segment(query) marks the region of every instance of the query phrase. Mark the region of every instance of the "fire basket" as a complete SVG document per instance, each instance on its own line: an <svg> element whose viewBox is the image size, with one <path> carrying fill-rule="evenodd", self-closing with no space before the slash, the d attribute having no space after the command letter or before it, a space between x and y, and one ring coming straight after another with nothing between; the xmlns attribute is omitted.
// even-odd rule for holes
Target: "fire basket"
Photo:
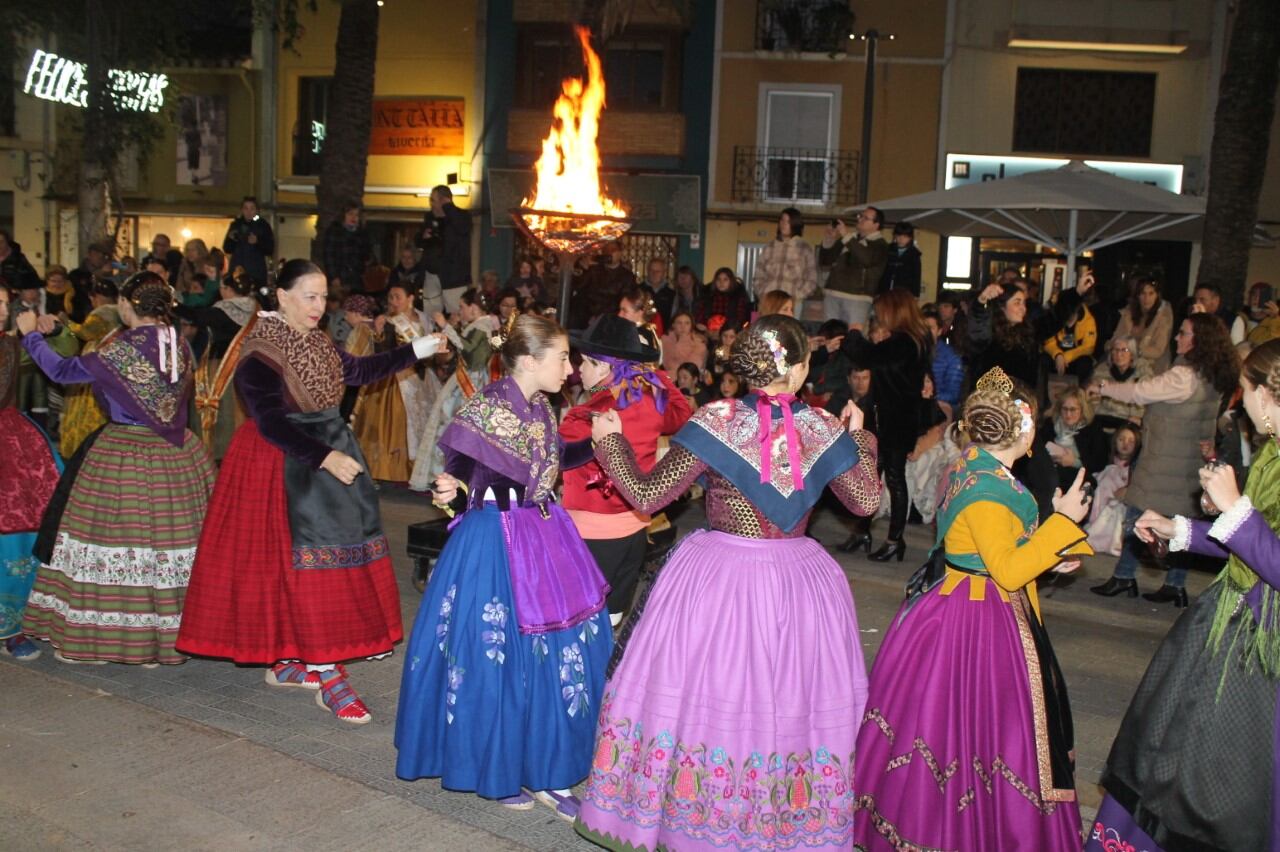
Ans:
<svg viewBox="0 0 1280 852"><path fill-rule="evenodd" d="M594 248L622 237L633 224L629 219L601 214L538 210L526 207L512 208L510 212L517 226L540 245L557 254L560 270L560 292L558 320L562 325L567 323L573 270L577 258Z"/></svg>

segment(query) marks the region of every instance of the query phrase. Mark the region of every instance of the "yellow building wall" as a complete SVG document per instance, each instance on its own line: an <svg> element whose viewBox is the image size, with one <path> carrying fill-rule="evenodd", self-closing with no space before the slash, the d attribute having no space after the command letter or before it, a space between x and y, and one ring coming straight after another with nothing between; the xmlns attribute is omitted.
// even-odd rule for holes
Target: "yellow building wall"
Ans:
<svg viewBox="0 0 1280 852"><path fill-rule="evenodd" d="M460 180L479 179L480 161L471 159L483 125L483 105L477 102L477 28L484 24L473 0L459 0L446 4L388 2L380 11L374 97L456 97L465 99L465 126L462 156L370 155L365 186L429 187L446 182L446 174L458 172ZM278 59L278 142L275 154L277 178L294 183L314 182L314 178L291 180L292 132L298 117L298 78L305 76L332 76L340 4L322 1L315 12L299 11L306 32L295 53L281 49ZM426 197L368 193L362 202L368 207L425 210L429 205ZM315 206L315 194L280 192L277 197L281 204ZM456 204L465 208L477 202L454 187Z"/></svg>

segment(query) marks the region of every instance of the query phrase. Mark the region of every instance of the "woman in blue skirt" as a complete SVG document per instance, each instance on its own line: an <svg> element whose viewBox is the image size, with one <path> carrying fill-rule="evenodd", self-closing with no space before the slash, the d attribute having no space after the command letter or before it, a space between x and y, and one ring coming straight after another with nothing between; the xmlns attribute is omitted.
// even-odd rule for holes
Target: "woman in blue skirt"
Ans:
<svg viewBox="0 0 1280 852"><path fill-rule="evenodd" d="M439 776L445 789L471 791L516 809L529 809L537 799L571 822L577 815L577 801L568 791L589 773L600 696L613 639L604 605L608 587L569 517L553 498L559 470L584 464L593 457L590 440L561 445L547 394L559 391L570 372L567 336L557 324L541 317L521 316L500 350L507 376L478 392L461 408L440 439L447 470L435 480L435 501L443 506L465 498L466 513L458 520L428 584L407 649L396 731L397 775L405 780Z"/></svg>

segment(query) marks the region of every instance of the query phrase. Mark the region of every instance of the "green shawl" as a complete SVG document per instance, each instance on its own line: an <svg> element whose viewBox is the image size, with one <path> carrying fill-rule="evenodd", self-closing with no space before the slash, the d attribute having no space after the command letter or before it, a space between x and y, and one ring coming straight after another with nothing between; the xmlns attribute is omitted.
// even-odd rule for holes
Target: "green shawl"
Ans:
<svg viewBox="0 0 1280 852"><path fill-rule="evenodd" d="M986 450L970 444L948 472L945 490L937 514L937 545L942 543L949 528L963 510L974 503L986 501L1003 505L1015 514L1024 525L1024 531L1018 540L1019 545L1028 540L1038 527L1038 509L1034 498L1006 467ZM978 553L964 554L946 552L946 560L957 567L979 573L988 573Z"/></svg>
<svg viewBox="0 0 1280 852"><path fill-rule="evenodd" d="M1246 616L1240 619L1231 640L1233 648L1239 641L1245 663L1251 670L1256 664L1270 679L1280 676L1280 591L1265 583L1261 591L1260 616L1254 629L1249 629L1254 620ZM1280 455L1275 438L1268 438L1264 447L1253 460L1244 491L1255 509L1261 513L1272 530L1280 531ZM1240 598L1261 581L1258 575L1232 552L1226 565L1215 581L1225 586L1218 598L1208 640L1209 647L1215 654L1219 651L1230 620L1242 605Z"/></svg>

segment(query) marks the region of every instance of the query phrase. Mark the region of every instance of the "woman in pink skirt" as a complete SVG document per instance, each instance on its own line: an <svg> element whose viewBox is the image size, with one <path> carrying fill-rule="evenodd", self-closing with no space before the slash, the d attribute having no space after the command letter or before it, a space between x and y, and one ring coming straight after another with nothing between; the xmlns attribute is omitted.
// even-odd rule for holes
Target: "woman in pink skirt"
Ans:
<svg viewBox="0 0 1280 852"><path fill-rule="evenodd" d="M840 420L794 399L808 372L808 339L798 321L775 315L761 318L737 340L729 367L753 388L746 397L707 404L672 439L672 450L647 474L642 474L614 412L602 414L595 423L596 458L622 494L639 510L652 513L681 495L698 477L705 477L710 530L695 531L682 541L658 577L620 663L607 684L599 719L595 755L576 828L587 838L610 849L847 849L851 845L853 748L866 697L867 682L853 600L845 574L821 546L803 533L813 507L827 485L852 512L874 514L879 496L874 437L861 429L861 415L851 405Z"/></svg>

